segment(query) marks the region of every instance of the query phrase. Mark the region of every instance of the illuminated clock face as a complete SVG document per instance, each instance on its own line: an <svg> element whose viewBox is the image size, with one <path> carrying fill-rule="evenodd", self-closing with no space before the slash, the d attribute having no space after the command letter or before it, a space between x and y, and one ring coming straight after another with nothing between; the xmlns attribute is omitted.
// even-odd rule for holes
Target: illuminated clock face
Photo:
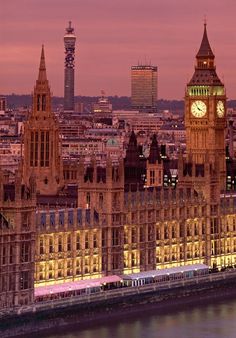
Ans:
<svg viewBox="0 0 236 338"><path fill-rule="evenodd" d="M202 101L201 100L197 100L193 102L191 106L191 112L195 117L200 118L204 116L206 114L207 110L206 104Z"/></svg>
<svg viewBox="0 0 236 338"><path fill-rule="evenodd" d="M224 103L222 101L218 101L217 104L216 111L217 109L217 115L220 119L221 118L223 117L225 112Z"/></svg>

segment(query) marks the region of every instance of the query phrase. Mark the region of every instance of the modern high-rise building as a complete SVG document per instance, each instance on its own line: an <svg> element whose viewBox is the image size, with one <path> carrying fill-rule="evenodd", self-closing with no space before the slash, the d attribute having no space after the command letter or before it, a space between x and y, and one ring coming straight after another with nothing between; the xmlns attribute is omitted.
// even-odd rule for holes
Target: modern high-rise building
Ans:
<svg viewBox="0 0 236 338"><path fill-rule="evenodd" d="M133 109L144 110L155 110L157 103L157 66L144 65L131 66L131 101Z"/></svg>
<svg viewBox="0 0 236 338"><path fill-rule="evenodd" d="M69 25L66 29L66 34L64 35L65 55L65 63L64 84L64 110L67 111L73 111L74 109L74 69L75 47L76 37L74 33L74 29L71 25L71 21L69 21Z"/></svg>

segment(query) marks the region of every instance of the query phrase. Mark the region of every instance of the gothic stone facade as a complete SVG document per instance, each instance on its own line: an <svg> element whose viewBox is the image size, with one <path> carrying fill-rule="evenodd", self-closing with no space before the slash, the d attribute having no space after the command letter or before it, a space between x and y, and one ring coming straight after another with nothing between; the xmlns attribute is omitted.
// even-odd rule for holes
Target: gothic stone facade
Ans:
<svg viewBox="0 0 236 338"><path fill-rule="evenodd" d="M0 267L0 309L9 309L17 305L33 303L33 286L48 284L112 274L120 274L195 263L204 263L210 266L230 266L236 264L236 193L225 193L225 153L225 89L215 72L214 57L208 41L205 26L202 43L198 53L194 76L187 86L185 101L185 121L187 133L187 155L185 159L180 152L178 168L178 183L176 188L166 188L158 186L145 187L143 174L145 167L135 154L137 145L133 134L129 150L130 160L114 162L108 157L105 163L97 163L94 157L89 164L81 162L73 167L73 174L78 184L78 200L76 208L49 208L42 210L38 205L36 213L35 184L42 195L57 194L65 184L62 175L58 126L50 107L50 92L46 76L44 54L42 50L39 74L34 93L34 107L30 118L25 127L25 149L23 169L23 175L18 173L14 183L8 181L0 174ZM150 156L149 165L162 165ZM139 177L143 178L141 184L134 181ZM156 150L153 157L159 156Z"/></svg>
<svg viewBox="0 0 236 338"><path fill-rule="evenodd" d="M97 166L94 162L87 167L81 162L79 174L80 182L78 208L69 208L54 210L37 210L37 217L36 255L35 259L36 267L35 281L36 285L103 276L109 274L121 274L198 263L204 263L210 266L222 267L236 264L236 194L220 194L219 190L216 191L217 175L214 169L205 164L204 173L199 179L201 184L203 177L207 186L212 187L211 192L217 197L209 196L202 191L198 192L190 185L181 186L182 178L177 188L152 187L148 188L135 188L132 184L132 190L124 191L123 170L122 162L113 166L109 161L104 167ZM197 182L198 176L193 177L194 173L186 170L188 164L184 163L183 177L185 182L193 180Z"/></svg>
<svg viewBox="0 0 236 338"><path fill-rule="evenodd" d="M29 304L33 302L34 298L34 272L35 250L35 209L36 205L35 188L35 182L31 177L29 187L21 184L21 176L18 172L15 183L9 181L0 171L0 310L7 310L17 306Z"/></svg>

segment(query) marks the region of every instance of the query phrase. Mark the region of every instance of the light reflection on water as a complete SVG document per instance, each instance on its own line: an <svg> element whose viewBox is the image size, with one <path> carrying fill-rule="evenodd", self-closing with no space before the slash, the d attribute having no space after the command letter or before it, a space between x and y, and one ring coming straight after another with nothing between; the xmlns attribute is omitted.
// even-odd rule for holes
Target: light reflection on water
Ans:
<svg viewBox="0 0 236 338"><path fill-rule="evenodd" d="M76 327L70 327L61 330L62 334L55 334L41 335L45 338L236 338L236 299L222 301L215 304L207 305L207 299L206 306L200 305L192 308L188 306L184 309L171 312L166 311L162 314L159 310L155 315L155 310L145 312L125 318L117 318L110 321L108 318L99 324L93 325L89 322L88 328L80 330Z"/></svg>

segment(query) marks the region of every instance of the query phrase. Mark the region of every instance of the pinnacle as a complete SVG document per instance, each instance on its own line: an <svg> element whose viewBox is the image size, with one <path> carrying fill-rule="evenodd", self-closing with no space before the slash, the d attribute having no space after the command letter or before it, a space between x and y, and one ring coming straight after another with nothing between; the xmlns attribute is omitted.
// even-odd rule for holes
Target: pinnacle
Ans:
<svg viewBox="0 0 236 338"><path fill-rule="evenodd" d="M47 80L46 71L45 57L44 52L44 45L42 45L41 55L40 62L39 71L38 80L42 82Z"/></svg>
<svg viewBox="0 0 236 338"><path fill-rule="evenodd" d="M161 158L160 159L160 155L158 145L156 134L154 134L152 138L151 146L150 146L149 163L155 164L157 160L159 162Z"/></svg>
<svg viewBox="0 0 236 338"><path fill-rule="evenodd" d="M129 141L130 146L131 144L137 146L137 141L136 134L135 136L134 130L132 130Z"/></svg>
<svg viewBox="0 0 236 338"><path fill-rule="evenodd" d="M202 41L198 52L196 56L197 58L200 57L210 57L214 58L214 54L213 53L208 39L206 25L206 21L204 24L204 31Z"/></svg>

